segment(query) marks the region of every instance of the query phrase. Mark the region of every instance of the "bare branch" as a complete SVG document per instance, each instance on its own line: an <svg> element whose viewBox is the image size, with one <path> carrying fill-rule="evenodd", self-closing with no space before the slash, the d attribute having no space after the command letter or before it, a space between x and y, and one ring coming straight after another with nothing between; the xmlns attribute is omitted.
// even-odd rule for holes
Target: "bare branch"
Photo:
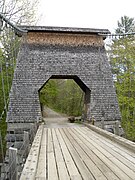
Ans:
<svg viewBox="0 0 135 180"><path fill-rule="evenodd" d="M4 11L3 12L6 16L9 19L16 24L25 24L29 25L34 23L35 21L36 23L36 13L38 5L38 1L36 0L30 1L32 0L4 0L5 4L3 4L4 8L3 6ZM0 6L3 2L3 0L0 0Z"/></svg>

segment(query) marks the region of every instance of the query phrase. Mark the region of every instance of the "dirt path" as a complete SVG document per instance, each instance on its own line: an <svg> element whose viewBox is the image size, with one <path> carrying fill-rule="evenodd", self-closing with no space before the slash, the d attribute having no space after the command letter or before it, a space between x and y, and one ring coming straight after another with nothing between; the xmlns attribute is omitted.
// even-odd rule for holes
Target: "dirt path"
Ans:
<svg viewBox="0 0 135 180"><path fill-rule="evenodd" d="M58 113L51 109L46 106L44 106L43 111L43 116L46 118L55 118L68 117L64 114L62 114Z"/></svg>
<svg viewBox="0 0 135 180"><path fill-rule="evenodd" d="M63 114L58 113L51 109L47 107L44 107L44 113L43 111L44 117L45 118L43 118L45 122L46 127L54 127L52 128L57 127L68 127L66 126L70 127L75 126L79 126L77 125L81 126L80 124L74 123L69 123L68 120L68 116L67 116Z"/></svg>

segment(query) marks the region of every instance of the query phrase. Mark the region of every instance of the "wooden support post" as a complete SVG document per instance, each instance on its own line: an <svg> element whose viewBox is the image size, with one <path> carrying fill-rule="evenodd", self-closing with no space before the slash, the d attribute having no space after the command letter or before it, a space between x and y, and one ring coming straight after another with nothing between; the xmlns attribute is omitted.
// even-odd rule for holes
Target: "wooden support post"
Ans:
<svg viewBox="0 0 135 180"><path fill-rule="evenodd" d="M32 124L30 130L30 141L31 145L34 139L35 134L34 131L34 124Z"/></svg>
<svg viewBox="0 0 135 180"><path fill-rule="evenodd" d="M37 123L34 123L33 127L34 125L34 137L37 131Z"/></svg>
<svg viewBox="0 0 135 180"><path fill-rule="evenodd" d="M115 124L115 134L119 136L119 125L120 125L119 121L116 121Z"/></svg>
<svg viewBox="0 0 135 180"><path fill-rule="evenodd" d="M92 116L92 120L90 121L92 121L92 125L95 125L95 120L94 116Z"/></svg>
<svg viewBox="0 0 135 180"><path fill-rule="evenodd" d="M104 129L104 117L102 117L101 120L101 128Z"/></svg>
<svg viewBox="0 0 135 180"><path fill-rule="evenodd" d="M33 139L33 135L32 126L30 128L30 144L32 144Z"/></svg>
<svg viewBox="0 0 135 180"><path fill-rule="evenodd" d="M9 150L9 179L12 180L18 180L18 174L17 159L17 149L15 148L10 147Z"/></svg>
<svg viewBox="0 0 135 180"><path fill-rule="evenodd" d="M25 152L24 153L24 157L26 158L29 152L29 133L26 131L24 131L24 140L23 138L24 142L24 148Z"/></svg>
<svg viewBox="0 0 135 180"><path fill-rule="evenodd" d="M1 178L1 171L2 163L0 163L0 180Z"/></svg>

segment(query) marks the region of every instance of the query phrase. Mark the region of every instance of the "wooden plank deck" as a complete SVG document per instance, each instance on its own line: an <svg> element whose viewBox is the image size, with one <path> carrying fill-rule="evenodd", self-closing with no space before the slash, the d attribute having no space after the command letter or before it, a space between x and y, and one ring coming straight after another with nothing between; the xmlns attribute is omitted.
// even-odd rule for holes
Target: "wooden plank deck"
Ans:
<svg viewBox="0 0 135 180"><path fill-rule="evenodd" d="M44 128L42 137L41 144L35 176L35 180L96 180L135 180L135 153L125 148L117 143L115 143L101 135L100 135L86 127L64 127L62 128ZM29 177L25 176L25 179L29 179Z"/></svg>

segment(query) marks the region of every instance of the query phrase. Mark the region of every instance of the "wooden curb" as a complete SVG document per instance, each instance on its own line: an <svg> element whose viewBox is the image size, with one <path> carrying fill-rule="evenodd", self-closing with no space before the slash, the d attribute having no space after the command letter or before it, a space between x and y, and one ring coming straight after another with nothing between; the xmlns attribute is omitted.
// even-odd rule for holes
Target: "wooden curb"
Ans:
<svg viewBox="0 0 135 180"><path fill-rule="evenodd" d="M87 124L88 123L83 123L83 124L92 130L100 134L101 135L102 135L107 138L115 142L120 144L121 145L125 147L129 150L130 150L135 153L135 143L122 137L116 135L102 129L93 125Z"/></svg>
<svg viewBox="0 0 135 180"><path fill-rule="evenodd" d="M35 137L33 142L28 156L25 163L20 179L21 180L34 180L35 178L37 167L39 156L41 144L41 142L43 131L43 125L40 125L38 129Z"/></svg>

